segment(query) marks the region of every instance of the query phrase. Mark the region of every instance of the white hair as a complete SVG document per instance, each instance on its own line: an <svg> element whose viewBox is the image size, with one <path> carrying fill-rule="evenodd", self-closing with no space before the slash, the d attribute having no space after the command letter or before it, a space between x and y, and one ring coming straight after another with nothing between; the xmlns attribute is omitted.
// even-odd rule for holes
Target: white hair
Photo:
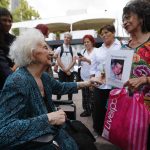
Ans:
<svg viewBox="0 0 150 150"><path fill-rule="evenodd" d="M32 56L31 58L32 50L35 49L38 44L39 43L44 41L44 37L42 33L38 30L33 28L31 29L29 29L25 31L17 37L10 47L10 51L9 53L10 57L15 63L18 67L26 66L27 65L31 63L32 61Z"/></svg>
<svg viewBox="0 0 150 150"><path fill-rule="evenodd" d="M71 40L72 38L72 34L69 32L65 32L64 34L64 38L66 35L70 37Z"/></svg>

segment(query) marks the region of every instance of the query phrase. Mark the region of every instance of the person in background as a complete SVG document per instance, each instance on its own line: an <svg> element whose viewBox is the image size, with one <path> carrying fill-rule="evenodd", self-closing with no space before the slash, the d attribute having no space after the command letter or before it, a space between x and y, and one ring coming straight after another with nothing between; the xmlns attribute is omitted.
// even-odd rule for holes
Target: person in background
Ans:
<svg viewBox="0 0 150 150"><path fill-rule="evenodd" d="M95 42L95 40L93 36L91 35L85 35L83 38L83 42L85 47L82 51L81 49L81 56L80 53L77 53L79 57L79 59L78 59L81 63L81 68L80 72L81 80L84 81L89 80L90 78L90 73L91 57L92 55L94 50L95 50L94 46ZM90 116L92 111L93 105L92 106L93 102L93 91L91 91L89 87L86 87L82 89L82 105L84 110L80 115L81 117L85 117Z"/></svg>
<svg viewBox="0 0 150 150"><path fill-rule="evenodd" d="M150 86L149 82L150 72L150 2L148 1L130 1L123 9L123 13L122 17L123 25L124 28L130 36L130 39L126 47L130 49L134 49L134 54L130 78L125 84L132 92L137 91L142 91L144 94L144 98L145 102L149 107L150 109ZM150 129L149 127L148 140L148 148L146 149L150 149Z"/></svg>
<svg viewBox="0 0 150 150"><path fill-rule="evenodd" d="M49 33L49 29L47 25L45 24L38 24L35 28L41 31L45 38L48 38Z"/></svg>
<svg viewBox="0 0 150 150"><path fill-rule="evenodd" d="M45 38L48 38L49 33L49 29L47 25L45 24L38 24L35 28L41 31ZM53 76L53 71L51 66L50 66L45 70L50 74L48 75ZM53 59L53 58L52 57L52 59Z"/></svg>
<svg viewBox="0 0 150 150"><path fill-rule="evenodd" d="M70 82L74 81L73 66L75 65L76 61L76 52L74 48L70 45L71 44L72 36L72 35L68 32L64 34L64 42L62 46L58 47L55 54L57 53L58 54L57 63L59 67L58 78L59 76L59 81L62 82ZM72 94L68 94L68 100L72 100ZM57 99L59 100L61 99L61 95L57 95Z"/></svg>
<svg viewBox="0 0 150 150"><path fill-rule="evenodd" d="M13 68L14 64L11 59L10 59L8 55L9 51L9 47L11 43L12 43L15 38L15 36L9 33L9 32L11 28L13 19L11 13L5 8L0 8L0 91L3 87L3 85L7 77L13 72Z"/></svg>
<svg viewBox="0 0 150 150"><path fill-rule="evenodd" d="M113 50L115 53L115 50L119 50L121 49L121 45L119 41L116 39L115 38L115 29L114 25L105 25L99 30L99 34L103 40L103 42L104 42L100 48L95 50L92 55L91 62L90 75L91 77L96 76L96 77L101 76L104 80L104 68L107 55L108 52ZM95 89L94 87L94 106L92 115L93 119L93 127L95 132L99 135L101 135L103 130L103 126L106 112L106 105L110 90L111 90L111 86L104 84Z"/></svg>
<svg viewBox="0 0 150 150"><path fill-rule="evenodd" d="M66 119L66 113L62 110L56 110L52 100L52 94L60 94L77 93L78 89L88 86L95 85L93 84L102 82L95 78L82 82L75 83L77 82L62 83L57 81L52 77L44 70L51 64L51 60L53 53L46 43L43 34L38 30L33 28L29 29L19 36L16 39L13 43L10 48L10 56L18 67L18 69L7 78L0 96L0 149L15 149L19 148L19 145L23 149L39 149L43 150L48 149L54 149L54 145L58 147L62 150L78 150L78 147L76 143L68 134L63 128L63 125L65 125ZM39 143L35 142L35 139L42 136L47 135L55 135L55 143Z"/></svg>

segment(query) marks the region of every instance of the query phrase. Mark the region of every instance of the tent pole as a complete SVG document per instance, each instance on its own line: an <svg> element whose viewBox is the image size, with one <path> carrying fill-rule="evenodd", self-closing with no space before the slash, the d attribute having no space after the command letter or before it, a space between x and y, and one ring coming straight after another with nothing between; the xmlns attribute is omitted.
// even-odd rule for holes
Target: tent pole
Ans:
<svg viewBox="0 0 150 150"><path fill-rule="evenodd" d="M70 25L70 32L72 32L72 22Z"/></svg>

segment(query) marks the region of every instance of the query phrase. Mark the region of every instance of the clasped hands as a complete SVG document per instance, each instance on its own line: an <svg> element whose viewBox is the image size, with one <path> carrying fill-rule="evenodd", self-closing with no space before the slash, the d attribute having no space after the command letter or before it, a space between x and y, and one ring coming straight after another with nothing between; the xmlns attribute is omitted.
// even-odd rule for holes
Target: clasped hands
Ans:
<svg viewBox="0 0 150 150"><path fill-rule="evenodd" d="M78 82L79 88L79 89L85 87L98 87L106 82L105 81L103 78L99 77L91 77L89 80L81 82Z"/></svg>
<svg viewBox="0 0 150 150"><path fill-rule="evenodd" d="M91 77L89 81L89 86L99 87L101 85L105 83L105 79L104 81L101 77Z"/></svg>

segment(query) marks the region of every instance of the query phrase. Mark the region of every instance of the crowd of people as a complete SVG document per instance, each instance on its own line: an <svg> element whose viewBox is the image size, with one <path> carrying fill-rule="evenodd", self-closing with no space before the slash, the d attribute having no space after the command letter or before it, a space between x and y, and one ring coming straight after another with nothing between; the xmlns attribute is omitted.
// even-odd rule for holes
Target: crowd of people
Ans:
<svg viewBox="0 0 150 150"><path fill-rule="evenodd" d="M28 30L16 37L9 33L12 24L13 18L10 12L5 8L0 8L0 147L4 149L15 149L19 148L30 149L55 149L57 145L61 150L78 150L78 144L64 129L65 124L67 119L66 114L62 109L57 110L52 100L52 96L53 94L57 95L57 99L61 100L61 95L68 94L68 100L73 100L73 94L78 92L80 88L82 91L82 100L83 112L79 115L82 117L87 117L92 115L93 127L94 132L99 136L102 135L105 116L107 109L107 104L110 91L114 88L110 85L106 84L105 75L106 55L111 51L122 50L134 50L134 53L130 77L128 81L124 83L124 87L126 87L133 93L137 91L143 92L145 103L150 105L150 3L146 1L130 1L123 9L122 20L124 28L129 35L130 39L127 44L123 44L115 38L115 29L114 25L105 25L99 29L98 35L102 38L103 44L98 48L95 47L95 40L93 36L88 34L83 37L83 43L84 47L79 54L71 45L72 35L68 32L64 34L64 43L54 51L50 47L45 40L49 33L48 26L42 24L38 25L34 28ZM111 75L113 79L121 80L124 63L124 61L119 59L114 59L111 63ZM50 135L55 135L55 143L40 144L38 145L33 141L37 138L47 134ZM78 82L74 82L73 67L78 59L81 65L80 75L82 80ZM57 61L55 65L58 66L58 80L54 79L52 73L52 60L54 57ZM150 131L149 129L147 145L147 148L150 148Z"/></svg>

